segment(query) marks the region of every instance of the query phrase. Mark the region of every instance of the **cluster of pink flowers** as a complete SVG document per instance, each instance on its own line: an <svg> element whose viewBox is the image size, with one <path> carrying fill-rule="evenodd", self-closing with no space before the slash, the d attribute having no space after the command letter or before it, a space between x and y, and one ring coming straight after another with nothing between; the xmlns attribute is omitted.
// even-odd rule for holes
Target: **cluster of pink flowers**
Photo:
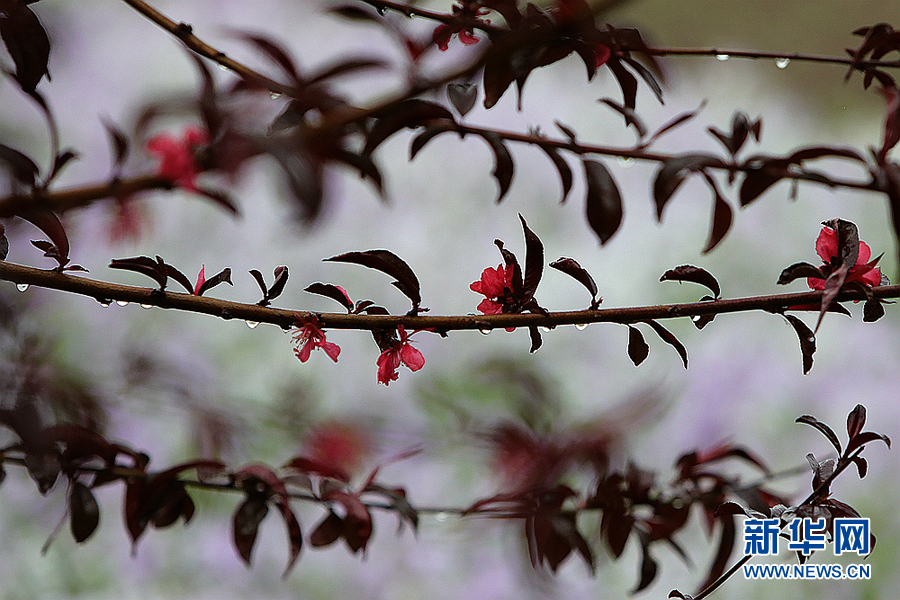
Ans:
<svg viewBox="0 0 900 600"><path fill-rule="evenodd" d="M306 362L310 357L312 350L319 348L323 350L334 362L337 362L341 349L337 344L327 341L325 332L320 327L318 319L314 314L306 317L298 317L298 323L295 328L292 337L295 346L294 353L301 362Z"/></svg>
<svg viewBox="0 0 900 600"><path fill-rule="evenodd" d="M378 382L386 385L398 379L397 371L400 365L404 364L413 372L417 371L424 366L425 361L421 352L412 346L409 339L412 334L408 334L402 324L398 328L398 340L394 345L382 352L377 360L378 372Z"/></svg>
<svg viewBox="0 0 900 600"><path fill-rule="evenodd" d="M881 285L882 275L880 268L876 266L877 260L870 262L871 254L871 248L864 242L860 241L858 257L855 265L849 270L844 283L859 282L869 287ZM823 271L828 275L839 257L838 236L837 232L830 227L826 225L822 229L816 241L816 252L825 263ZM809 277L808 284L812 290L823 290L825 286L825 278Z"/></svg>
<svg viewBox="0 0 900 600"><path fill-rule="evenodd" d="M196 158L197 150L210 143L208 131L198 127L188 127L184 131L180 139L168 134L159 134L151 138L146 145L147 152L158 156L160 160L157 176L171 180L180 188L191 191L197 191L195 179L200 170Z"/></svg>

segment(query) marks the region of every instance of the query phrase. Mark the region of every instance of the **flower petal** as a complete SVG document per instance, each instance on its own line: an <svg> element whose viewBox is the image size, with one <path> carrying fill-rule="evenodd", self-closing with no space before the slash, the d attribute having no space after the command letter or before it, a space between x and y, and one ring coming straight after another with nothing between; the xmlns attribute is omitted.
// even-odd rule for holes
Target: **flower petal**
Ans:
<svg viewBox="0 0 900 600"><path fill-rule="evenodd" d="M816 241L816 251L820 258L826 263L830 263L832 258L838 255L838 244L837 233L829 227L824 226L821 231Z"/></svg>
<svg viewBox="0 0 900 600"><path fill-rule="evenodd" d="M425 362L424 357L420 351L408 343L401 346L399 353L399 356L403 363L413 372L417 371L423 367Z"/></svg>

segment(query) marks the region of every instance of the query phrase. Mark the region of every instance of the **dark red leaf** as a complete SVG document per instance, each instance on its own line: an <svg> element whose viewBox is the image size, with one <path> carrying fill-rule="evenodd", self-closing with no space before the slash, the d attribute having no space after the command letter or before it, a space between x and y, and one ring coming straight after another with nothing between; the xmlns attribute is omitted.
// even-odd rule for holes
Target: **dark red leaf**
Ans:
<svg viewBox="0 0 900 600"><path fill-rule="evenodd" d="M497 54L489 55L485 62L482 81L483 81L484 97L483 105L486 109L490 109L497 103L508 88L517 79L508 57Z"/></svg>
<svg viewBox="0 0 900 600"><path fill-rule="evenodd" d="M307 292L324 296L329 298L341 304L349 312L353 311L354 305L352 301L344 290L338 286L331 284L326 284L317 282L310 285L303 290Z"/></svg>
<svg viewBox="0 0 900 600"><path fill-rule="evenodd" d="M651 326L661 339L672 346L678 353L682 359L684 368L688 368L688 361L687 350L675 336L656 321L652 320L643 321Z"/></svg>
<svg viewBox="0 0 900 600"><path fill-rule="evenodd" d="M605 244L615 233L620 226L623 218L623 210L621 194L614 179L606 167L599 161L584 159L583 161L587 191L586 206L586 217L591 228L600 239L601 245Z"/></svg>
<svg viewBox="0 0 900 600"><path fill-rule="evenodd" d="M863 322L874 322L885 316L885 310L880 299L873 298L866 301L863 308Z"/></svg>
<svg viewBox="0 0 900 600"><path fill-rule="evenodd" d="M647 135L647 130L646 126L634 109L623 105L610 98L602 98L598 101L605 104L623 116L626 126L634 126L639 138L642 139Z"/></svg>
<svg viewBox="0 0 900 600"><path fill-rule="evenodd" d="M852 411L848 414L847 425L848 438L852 440L857 435L861 432L866 422L866 408L861 404L857 404Z"/></svg>
<svg viewBox="0 0 900 600"><path fill-rule="evenodd" d="M28 93L34 92L41 78L46 74L49 80L48 64L50 49L50 41L45 30L37 17L22 1L3 2L0 23L0 35L16 67L16 79L24 91Z"/></svg>
<svg viewBox="0 0 900 600"><path fill-rule="evenodd" d="M691 265L684 265L668 270L661 276L660 282L669 280L678 281L687 281L703 285L712 291L717 299L720 295L720 287L715 277L710 273L704 269Z"/></svg>
<svg viewBox="0 0 900 600"><path fill-rule="evenodd" d="M859 478L861 479L865 477L867 473L868 469L868 463L865 458L859 456L855 456L852 460L857 467L858 473Z"/></svg>
<svg viewBox="0 0 900 600"><path fill-rule="evenodd" d="M380 271L396 279L391 283L412 301L414 312L418 311L421 301L419 281L410 267L395 254L387 250L376 249L359 252L350 252L324 259L325 261L351 263L360 265Z"/></svg>
<svg viewBox="0 0 900 600"><path fill-rule="evenodd" d="M283 495L276 499L275 503L284 520L288 535L289 547L289 556L287 565L282 577L286 578L296 562L302 549L302 532L298 521L290 506L287 495Z"/></svg>
<svg viewBox="0 0 900 600"><path fill-rule="evenodd" d="M736 537L736 524L733 516L721 515L718 521L722 523L722 530L717 549L705 581L698 588L698 593L706 588L714 582L724 573L734 548Z"/></svg>
<svg viewBox="0 0 900 600"><path fill-rule="evenodd" d="M624 106L632 110L636 108L637 80L622 64L622 63L616 55L612 55L606 64L612 72L623 93L623 102Z"/></svg>
<svg viewBox="0 0 900 600"><path fill-rule="evenodd" d="M656 577L658 570L658 564L649 551L649 542L646 536L640 535L642 556L639 577L639 581L636 587L630 593L635 594L648 587Z"/></svg>
<svg viewBox="0 0 900 600"><path fill-rule="evenodd" d="M318 548L330 545L337 541L342 535L344 527L344 522L335 512L329 511L328 515L316 526L310 536L309 540L313 547Z"/></svg>
<svg viewBox="0 0 900 600"><path fill-rule="evenodd" d="M231 268L226 268L204 282L203 282L195 294L201 296L210 289L222 283L227 283L233 286L231 279Z"/></svg>
<svg viewBox="0 0 900 600"><path fill-rule="evenodd" d="M783 159L765 159L754 157L745 162L745 176L741 184L739 192L739 200L742 207L747 206L755 200L764 192L780 180L788 175L788 162Z"/></svg>
<svg viewBox="0 0 900 600"><path fill-rule="evenodd" d="M257 538L259 525L268 512L269 508L265 497L255 495L246 498L238 507L233 516L233 542L238 553L242 560L249 566L253 549Z"/></svg>
<svg viewBox="0 0 900 600"><path fill-rule="evenodd" d="M573 177L572 172L566 161L562 158L557 149L551 146L538 144L551 160L556 168L560 177L562 188L562 193L561 204L565 202L573 184Z"/></svg>
<svg viewBox="0 0 900 600"><path fill-rule="evenodd" d="M361 178L369 180L375 187L379 195L384 199L384 191L383 180L380 171L377 166L373 161L370 155L366 154L360 155L339 149L335 149L331 154L331 158L336 161L341 162L357 170Z"/></svg>
<svg viewBox="0 0 900 600"><path fill-rule="evenodd" d="M792 315L784 315L794 329L799 338L803 362L803 373L806 374L810 371L813 365L813 356L816 350L815 337L814 333L798 318Z"/></svg>
<svg viewBox="0 0 900 600"><path fill-rule="evenodd" d="M390 65L386 61L374 58L351 58L342 60L336 63L327 65L309 76L307 80L308 85L326 81L335 77L366 70L379 69L387 68Z"/></svg>
<svg viewBox="0 0 900 600"><path fill-rule="evenodd" d="M887 435L869 431L863 431L849 441L846 453L848 455L857 448L863 445L876 440L881 440L890 448L891 444L890 439Z"/></svg>
<svg viewBox="0 0 900 600"><path fill-rule="evenodd" d="M628 324L629 334L629 338L627 350L629 358L631 359L635 366L639 365L646 359L649 354L649 347L645 341L643 336L638 329Z"/></svg>
<svg viewBox="0 0 900 600"><path fill-rule="evenodd" d="M708 253L718 245L730 229L733 221L733 211L730 205L725 200L715 180L705 171L702 172L713 193L714 203L709 238L705 247L702 253Z"/></svg>
<svg viewBox="0 0 900 600"><path fill-rule="evenodd" d="M499 192L496 202L499 204L503 199L509 190L514 173L514 162L511 154L503 141L496 133L488 132L480 135L490 146L495 158L494 168L491 173L498 182Z"/></svg>
<svg viewBox="0 0 900 600"><path fill-rule="evenodd" d="M542 337L539 330L534 326L529 326L529 332L531 344L529 352L532 353L536 352L542 345Z"/></svg>
<svg viewBox="0 0 900 600"><path fill-rule="evenodd" d="M385 140L403 128L413 128L425 125L433 125L435 121L444 121L455 122L452 113L442 106L432 102L418 99L410 99L394 105L379 115L375 124L369 132L364 149L362 154L370 154Z"/></svg>
<svg viewBox="0 0 900 600"><path fill-rule="evenodd" d="M445 125L431 125L424 128L422 132L417 134L413 139L410 146L410 153L409 160L412 161L426 144L439 135L453 130Z"/></svg>
<svg viewBox="0 0 900 600"><path fill-rule="evenodd" d="M103 117L101 121L108 136L113 153L113 173L117 176L120 170L124 165L129 153L130 146L128 138L117 126Z"/></svg>
<svg viewBox="0 0 900 600"><path fill-rule="evenodd" d="M7 165L14 180L30 189L35 186L37 177L39 175L40 169L34 161L23 153L4 144L0 144L0 160Z"/></svg>
<svg viewBox="0 0 900 600"><path fill-rule="evenodd" d="M520 221L522 225L524 234L526 247L525 266L521 302L525 303L532 299L534 295L542 277L544 262L544 248L542 243L536 234L528 227L526 222L523 217L519 214Z"/></svg>
<svg viewBox="0 0 900 600"><path fill-rule="evenodd" d="M593 278L578 262L571 258L561 257L561 258L549 264L550 267L558 270L570 276L583 285L589 292L592 298L591 309L598 308L600 301L598 298L598 288Z"/></svg>
<svg viewBox="0 0 900 600"><path fill-rule="evenodd" d="M48 210L29 210L19 212L18 216L28 221L37 227L48 236L55 247L58 255L55 258L61 267L69 263L69 242L65 231L58 217L52 212Z"/></svg>
<svg viewBox="0 0 900 600"><path fill-rule="evenodd" d="M777 284L784 285L790 283L799 278L807 278L812 277L814 278L825 279L824 273L818 268L806 262L800 262L792 265L784 269L780 275Z"/></svg>
<svg viewBox="0 0 900 600"><path fill-rule="evenodd" d="M705 154L686 154L669 159L662 163L655 176L653 187L653 192L657 218L661 220L665 206L691 173L701 170L706 167L713 167L722 166L722 161L713 155Z"/></svg>
<svg viewBox="0 0 900 600"><path fill-rule="evenodd" d="M165 289L168 277L164 264L161 258L157 257L157 261L145 256L140 256L123 259L112 259L109 265L109 268L133 271L150 277L158 283L161 289ZM188 290L192 289L188 281L186 287Z"/></svg>
<svg viewBox="0 0 900 600"><path fill-rule="evenodd" d="M680 126L697 115L706 105L705 99L695 110L682 113L673 118L661 126L646 140L642 143L640 147L647 147L666 133Z"/></svg>
<svg viewBox="0 0 900 600"><path fill-rule="evenodd" d="M841 445L835 433L829 426L810 415L802 415L795 420L795 422L809 425L815 428L821 432L835 448L838 454L841 454Z"/></svg>
<svg viewBox="0 0 900 600"><path fill-rule="evenodd" d="M74 481L71 486L69 494L69 503L70 525L73 537L78 544L87 540L95 531L99 523L99 506L91 490L78 481Z"/></svg>
<svg viewBox="0 0 900 600"><path fill-rule="evenodd" d="M194 287L186 276L179 270L172 265L164 262L158 255L156 260L161 263L165 272L166 276L176 280L188 293L193 294Z"/></svg>

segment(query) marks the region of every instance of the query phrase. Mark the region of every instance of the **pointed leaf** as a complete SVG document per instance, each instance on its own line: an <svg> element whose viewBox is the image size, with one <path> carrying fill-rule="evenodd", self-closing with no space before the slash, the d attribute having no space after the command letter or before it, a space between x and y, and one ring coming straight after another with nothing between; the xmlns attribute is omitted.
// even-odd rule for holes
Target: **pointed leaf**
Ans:
<svg viewBox="0 0 900 600"><path fill-rule="evenodd" d="M433 125L435 121L447 121L455 123L452 113L442 106L432 102L418 99L410 99L392 106L379 115L377 121L368 134L363 154L370 154L384 141L398 131L406 127L411 128L426 125Z"/></svg>
<svg viewBox="0 0 900 600"><path fill-rule="evenodd" d="M488 132L480 135L489 145L494 154L495 162L492 174L498 183L499 189L499 194L495 202L498 204L502 201L510 188L514 172L514 164L512 156L502 139L496 133Z"/></svg>
<svg viewBox="0 0 900 600"><path fill-rule="evenodd" d="M164 264L145 256L120 259L112 259L109 268L125 270L140 273L153 279L157 282L161 289L165 288L168 278ZM190 283L187 281L187 289L191 289Z"/></svg>
<svg viewBox="0 0 900 600"><path fill-rule="evenodd" d="M704 170L703 174L713 193L714 203L709 239L702 253L707 253L716 247L728 232L733 222L733 211L730 205L725 200L712 176Z"/></svg>
<svg viewBox="0 0 900 600"><path fill-rule="evenodd" d="M352 312L354 308L354 304L345 291L341 287L331 284L326 284L317 282L308 286L304 291L315 294L321 295L329 298L341 304L348 312Z"/></svg>
<svg viewBox="0 0 900 600"><path fill-rule="evenodd" d="M524 303L531 299L534 295L542 277L544 262L544 248L542 243L536 234L528 227L526 222L520 213L519 217L523 228L526 246L525 267L521 302Z"/></svg>
<svg viewBox="0 0 900 600"><path fill-rule="evenodd" d="M674 335L657 322L653 320L643 321L651 326L663 341L671 345L677 351L681 358L685 369L688 369L688 357L686 348L681 343Z"/></svg>
<svg viewBox="0 0 900 600"><path fill-rule="evenodd" d="M586 206L586 217L591 228L600 239L601 245L605 244L615 233L620 226L623 218L622 198L617 184L608 170L600 161L585 159L583 161L587 191Z"/></svg>
<svg viewBox="0 0 900 600"><path fill-rule="evenodd" d="M551 160L556 168L559 174L562 187L562 194L561 203L565 203L573 184L573 177L572 172L566 161L560 155L557 149L548 145L539 145Z"/></svg>
<svg viewBox="0 0 900 600"><path fill-rule="evenodd" d="M233 518L233 542L238 553L242 560L249 566L253 549L257 538L259 525L268 513L269 508L264 496L249 496L241 503L235 512Z"/></svg>
<svg viewBox="0 0 900 600"><path fill-rule="evenodd" d="M691 265L684 265L668 270L661 276L660 282L669 280L678 281L687 281L703 285L712 291L716 299L720 296L720 287L715 277L710 273L704 269Z"/></svg>
<svg viewBox="0 0 900 600"><path fill-rule="evenodd" d="M841 445L835 433L829 426L810 415L802 415L795 420L795 422L809 425L819 430L828 440L834 447L839 455L841 454Z"/></svg>
<svg viewBox="0 0 900 600"><path fill-rule="evenodd" d="M571 258L561 257L561 258L549 264L550 267L558 270L570 276L583 285L589 292L592 298L592 302L591 309L598 308L594 304L600 305L597 301L598 289L596 283L592 277L578 262Z"/></svg>
<svg viewBox="0 0 900 600"><path fill-rule="evenodd" d="M784 269L780 275L777 284L781 285L785 285L799 278L811 278L825 279L824 273L818 268L806 262L798 262Z"/></svg>
<svg viewBox="0 0 900 600"><path fill-rule="evenodd" d="M64 228L58 217L52 212L48 210L29 210L19 212L18 216L39 228L42 232L46 234L55 247L58 255L57 260L61 267L69 263L69 242Z"/></svg>
<svg viewBox="0 0 900 600"><path fill-rule="evenodd" d="M803 375L807 374L811 369L813 365L813 355L816 351L815 336L813 332L798 317L791 315L784 315L794 329L799 338L803 362Z"/></svg>
<svg viewBox="0 0 900 600"><path fill-rule="evenodd" d="M324 547L332 544L340 538L343 532L344 526L343 520L333 511L329 511L327 515L314 529L309 538L309 541L314 548Z"/></svg>
<svg viewBox="0 0 900 600"><path fill-rule="evenodd" d="M540 348L542 344L542 337L538 328L534 326L529 326L529 333L531 342L531 346L529 352L532 353L536 352Z"/></svg>
<svg viewBox="0 0 900 600"><path fill-rule="evenodd" d="M639 581L635 589L631 591L633 595L648 587L655 580L658 570L658 564L649 551L649 542L646 536L641 536L641 546L642 556L639 577Z"/></svg>
<svg viewBox="0 0 900 600"><path fill-rule="evenodd" d="M413 302L413 311L417 311L421 302L419 281L413 271L405 262L392 252L382 249L377 249L359 252L350 252L324 259L326 261L352 263L357 264L380 271L396 279L393 284Z"/></svg>
<svg viewBox="0 0 900 600"><path fill-rule="evenodd" d="M848 442L848 447L846 452L847 456L857 448L863 445L876 440L882 440L890 449L891 443L890 438L886 435L868 431L863 431L857 435Z"/></svg>
<svg viewBox="0 0 900 600"><path fill-rule="evenodd" d="M662 163L659 168L654 179L653 192L656 209L657 219L661 220L665 206L691 173L698 171L706 167L718 167L724 165L720 159L712 155L700 153L696 154L688 154L674 157Z"/></svg>
<svg viewBox="0 0 900 600"><path fill-rule="evenodd" d="M649 355L649 348L641 332L635 327L628 325L629 333L629 338L627 350L629 358L631 359L635 366L639 366Z"/></svg>
<svg viewBox="0 0 900 600"><path fill-rule="evenodd" d="M195 294L201 296L210 289L222 283L226 283L233 286L231 279L231 268L226 268L214 276L203 282Z"/></svg>
<svg viewBox="0 0 900 600"><path fill-rule="evenodd" d="M0 161L6 164L9 169L13 179L17 182L29 188L33 188L36 183L36 179L40 171L38 165L30 158L21 152L4 144L0 144Z"/></svg>
<svg viewBox="0 0 900 600"><path fill-rule="evenodd" d="M633 109L623 105L610 98L602 98L598 101L605 104L623 116L626 126L634 126L639 138L642 139L647 135L647 128L643 121Z"/></svg>
<svg viewBox="0 0 900 600"><path fill-rule="evenodd" d="M857 404L855 408L848 414L847 425L848 438L851 439L858 435L862 430L865 425L866 419L866 408L861 404Z"/></svg>
<svg viewBox="0 0 900 600"><path fill-rule="evenodd" d="M37 17L22 1L3 2L3 18L0 18L0 35L16 67L15 78L26 93L33 93L41 78L46 74L49 80L48 64L50 49L50 41L45 30Z"/></svg>
<svg viewBox="0 0 900 600"><path fill-rule="evenodd" d="M417 134L413 139L410 146L410 153L409 160L412 161L427 143L440 134L445 133L452 130L450 128L444 125L431 125L424 128L422 132Z"/></svg>
<svg viewBox="0 0 900 600"><path fill-rule="evenodd" d="M73 537L78 544L87 540L94 532L98 526L100 517L99 506L93 494L84 484L74 481L70 490L69 499L70 527Z"/></svg>

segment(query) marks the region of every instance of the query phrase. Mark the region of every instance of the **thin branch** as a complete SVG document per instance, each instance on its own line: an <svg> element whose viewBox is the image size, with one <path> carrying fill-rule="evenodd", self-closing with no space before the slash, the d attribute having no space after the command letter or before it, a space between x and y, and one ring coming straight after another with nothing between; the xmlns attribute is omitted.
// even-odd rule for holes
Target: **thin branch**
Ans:
<svg viewBox="0 0 900 600"><path fill-rule="evenodd" d="M138 192L152 190L172 190L175 186L171 180L153 175L124 179L115 179L101 183L69 188L57 191L37 190L32 193L8 196L0 199L0 218L12 217L26 210L47 209L59 214L72 209L88 205L98 200L110 198L125 198Z"/></svg>
<svg viewBox="0 0 900 600"><path fill-rule="evenodd" d="M314 313L324 329L376 330L393 329L401 325L407 328L445 332L456 330L488 330L496 328L539 326L548 327L597 323L633 324L651 320L753 311L781 312L793 306L818 305L822 297L822 291L808 291L699 302L601 309L551 312L547 314L520 314L425 316L328 313ZM121 301L211 315L222 318L273 324L288 329L296 324L299 318L313 313L302 311L267 307L175 292L112 283L0 261L0 279L13 283L59 290L90 297L101 302ZM875 287L871 291L875 298L900 298L900 285ZM840 293L836 301L866 300L865 294L859 290Z"/></svg>

